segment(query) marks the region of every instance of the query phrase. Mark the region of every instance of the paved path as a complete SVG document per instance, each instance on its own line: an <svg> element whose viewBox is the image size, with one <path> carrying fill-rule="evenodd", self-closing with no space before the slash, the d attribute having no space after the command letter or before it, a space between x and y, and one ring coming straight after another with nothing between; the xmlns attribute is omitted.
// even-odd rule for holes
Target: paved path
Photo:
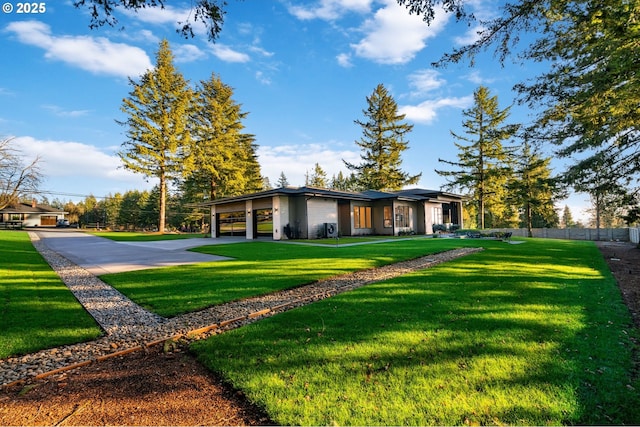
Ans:
<svg viewBox="0 0 640 427"><path fill-rule="evenodd" d="M188 251L187 248L222 243L212 239L202 238L156 241L150 242L119 242L85 233L66 230L39 230L34 232L45 246L93 274L97 275L160 267L226 260L230 258Z"/></svg>

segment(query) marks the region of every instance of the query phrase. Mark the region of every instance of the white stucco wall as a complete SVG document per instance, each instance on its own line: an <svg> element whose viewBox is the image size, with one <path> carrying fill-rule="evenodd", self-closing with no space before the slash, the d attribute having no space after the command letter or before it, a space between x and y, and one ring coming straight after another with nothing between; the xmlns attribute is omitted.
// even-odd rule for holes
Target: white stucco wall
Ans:
<svg viewBox="0 0 640 427"><path fill-rule="evenodd" d="M309 240L317 238L320 232L324 230L324 223L338 223L338 208L336 199L312 198L307 201L307 210L308 216L307 231Z"/></svg>

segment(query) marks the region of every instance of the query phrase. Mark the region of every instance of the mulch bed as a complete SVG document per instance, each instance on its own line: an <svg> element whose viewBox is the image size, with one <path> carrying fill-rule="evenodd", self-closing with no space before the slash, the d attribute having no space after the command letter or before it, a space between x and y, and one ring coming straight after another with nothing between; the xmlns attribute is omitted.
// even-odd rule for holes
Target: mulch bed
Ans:
<svg viewBox="0 0 640 427"><path fill-rule="evenodd" d="M202 366L187 352L181 350L165 353L160 345L143 352L139 352L108 360L34 382L27 385L7 388L0 391L0 425L268 425L273 423L262 410L249 402L242 393L232 388ZM637 326L640 327L640 249L627 243L599 242L598 246L620 286L621 292Z"/></svg>
<svg viewBox="0 0 640 427"><path fill-rule="evenodd" d="M17 386L0 391L0 425L197 425L274 425L265 413L247 400L241 392L234 390L197 362L193 356L179 349L168 353L164 352L162 346L155 346L144 352L132 353L37 381L24 386Z"/></svg>

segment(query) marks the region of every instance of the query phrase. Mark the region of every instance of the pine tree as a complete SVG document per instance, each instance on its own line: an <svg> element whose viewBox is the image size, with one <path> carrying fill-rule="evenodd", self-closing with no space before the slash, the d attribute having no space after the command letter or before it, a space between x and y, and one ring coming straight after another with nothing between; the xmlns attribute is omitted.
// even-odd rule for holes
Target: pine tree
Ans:
<svg viewBox="0 0 640 427"><path fill-rule="evenodd" d="M168 180L176 178L182 174L182 165L191 140L188 119L189 113L192 106L193 93L184 77L173 65L173 56L168 41L163 39L156 57L156 67L141 76L139 83L129 80L132 89L128 97L123 100L122 111L129 117L119 124L127 127L126 135L128 139L122 145L122 150L118 154L125 168L159 180L159 213L158 228L161 233L165 231L167 186Z"/></svg>
<svg viewBox="0 0 640 427"><path fill-rule="evenodd" d="M204 196L211 200L234 193L230 190L231 184L243 188L246 177L244 164L245 156L245 147L240 140L243 127L241 120L245 118L247 114L242 112L240 106L232 98L233 92L232 88L222 82L219 76L212 74L209 80L201 82L196 90L197 100L191 124L192 128L192 142L184 173L192 190L200 189Z"/></svg>
<svg viewBox="0 0 640 427"><path fill-rule="evenodd" d="M356 120L355 123L361 126L363 130L363 137L355 143L363 150L360 158L364 161L358 165L343 161L349 170L354 171L357 181L357 185L362 189L387 190L397 190L407 185L417 183L420 178L421 174L412 176L401 170L401 153L408 149L408 142L404 140L406 135L412 130L413 126L402 122L406 116L398 113L398 105L383 85L379 84L367 99L368 108L363 112L367 120L363 121Z"/></svg>
<svg viewBox="0 0 640 427"><path fill-rule="evenodd" d="M331 180L330 184L330 188L332 189L344 191L356 191L357 189L356 178L354 174L349 174L349 176L345 176L343 172L339 170L338 176L334 175Z"/></svg>
<svg viewBox="0 0 640 427"><path fill-rule="evenodd" d="M148 192L141 192L137 190L124 192L119 208L118 219L118 225L125 227L126 230L135 229L141 224L142 211L147 202L149 196Z"/></svg>
<svg viewBox="0 0 640 427"><path fill-rule="evenodd" d="M475 105L462 113L466 120L462 122L466 137L450 131L454 138L467 144L454 143L459 150L457 162L439 159L439 162L453 166L457 169L452 171L436 170L438 174L448 179L447 189L462 189L468 191L478 219L478 228L485 228L485 220L488 213L492 215L491 226L499 226L509 221L514 212L507 202L507 184L511 179L512 172L508 151L504 148L502 143L513 136L517 129L517 125L502 125L509 115L509 108L499 109L497 96L491 97L488 88L481 86L474 93Z"/></svg>
<svg viewBox="0 0 640 427"><path fill-rule="evenodd" d="M282 171L277 182L277 184L279 188L283 188L289 186L289 183L285 174L284 173Z"/></svg>
<svg viewBox="0 0 640 427"><path fill-rule="evenodd" d="M327 188L328 186L327 176L326 173L318 163L315 163L313 171L310 177L308 177L308 181L306 185L319 188Z"/></svg>
<svg viewBox="0 0 640 427"><path fill-rule="evenodd" d="M445 56L439 63L457 62L467 57L473 62L475 56L493 45L501 62L512 53L520 64L525 59L537 64L548 64L548 68L535 77L516 86L522 100L531 106L532 110L540 112L530 130L533 135L546 143L551 142L561 147L556 153L562 157L583 159L570 165L566 174L570 176L587 172L611 183L632 178L638 181L640 173L640 89L640 2L625 0L524 0L505 3L502 14L482 23L483 28L471 44L457 49ZM437 2L430 0L396 0L412 13L423 14L426 21L433 18ZM463 5L468 1L442 0L445 9L464 17ZM605 177L599 164L604 157L612 167L605 170L609 175ZM519 42L526 39L530 42L524 46Z"/></svg>
<svg viewBox="0 0 640 427"><path fill-rule="evenodd" d="M573 219L571 211L568 205L565 205L563 212L563 214L561 220L561 224L563 228L571 228L575 226L576 224L574 220Z"/></svg>
<svg viewBox="0 0 640 427"><path fill-rule="evenodd" d="M588 165L582 168L576 167L570 169L570 174L566 174L564 179L572 185L577 191L584 192L590 195L592 206L592 222L597 230L595 239L600 240L600 229L603 221L611 217L611 213L623 207L628 199L628 185L630 177L621 177L615 179L618 162L611 153L599 152L578 163Z"/></svg>
<svg viewBox="0 0 640 427"><path fill-rule="evenodd" d="M266 183L268 183L268 188L265 188L265 179L262 175L257 153L258 146L255 142L255 135L243 133L239 137L239 142L242 148L241 153L239 157L243 165L245 175L245 179L241 187L236 186L233 194L236 195L255 192L272 188L267 178Z"/></svg>
<svg viewBox="0 0 640 427"><path fill-rule="evenodd" d="M531 148L530 144L525 139L520 153L516 156L514 180L508 185L514 203L522 210L522 222L527 229L529 238L533 236L532 230L535 217L547 227L555 221L556 215L553 202L556 197L556 182L551 176L551 170L549 166L551 158L543 158L537 150Z"/></svg>

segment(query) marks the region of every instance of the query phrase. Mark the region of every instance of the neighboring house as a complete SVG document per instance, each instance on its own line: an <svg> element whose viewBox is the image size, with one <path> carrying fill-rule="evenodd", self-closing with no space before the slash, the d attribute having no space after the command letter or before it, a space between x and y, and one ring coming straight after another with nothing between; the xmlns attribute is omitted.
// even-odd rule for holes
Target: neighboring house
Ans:
<svg viewBox="0 0 640 427"><path fill-rule="evenodd" d="M268 236L276 240L296 238L309 239L324 237L375 235L432 234L434 224L444 224L462 227L462 196L434 190L413 189L390 192L377 191L349 192L307 187L286 187L216 200L203 204L211 208L212 238L228 235L244 235L248 240L261 236Z"/></svg>
<svg viewBox="0 0 640 427"><path fill-rule="evenodd" d="M64 219L65 212L46 205L40 205L35 202L30 203L19 203L15 205L8 206L0 210L0 227L5 226L2 228L21 227L56 226L57 219Z"/></svg>

